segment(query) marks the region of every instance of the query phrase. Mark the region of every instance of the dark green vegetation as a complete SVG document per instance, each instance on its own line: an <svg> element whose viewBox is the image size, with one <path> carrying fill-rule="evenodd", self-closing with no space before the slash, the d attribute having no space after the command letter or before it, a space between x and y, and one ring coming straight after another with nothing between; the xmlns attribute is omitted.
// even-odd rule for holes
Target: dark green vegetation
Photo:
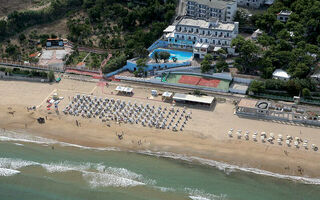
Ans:
<svg viewBox="0 0 320 200"><path fill-rule="evenodd" d="M221 49L213 55L209 54L205 55L205 56L201 63L201 72L204 73L208 73L212 68L214 73L228 72L229 70L228 65L225 60L225 56L226 52L224 49ZM214 60L216 60L214 68L212 64Z"/></svg>
<svg viewBox="0 0 320 200"><path fill-rule="evenodd" d="M36 10L20 11L22 12L15 11L9 14L7 21L3 20L0 20L0 41L2 41L8 37L16 34L24 30L29 27L45 23L51 22L66 15L66 13L70 13L72 10L76 10L83 4L82 0L53 0L50 6L41 10Z"/></svg>
<svg viewBox="0 0 320 200"><path fill-rule="evenodd" d="M15 59L16 60L25 60L29 59L27 55L37 50L34 46L29 50L30 39L43 45L46 39L53 36L47 35L38 35L36 34L28 36L23 35L19 36L20 47L11 45L9 38L16 35L29 27L36 25L48 23L61 18L68 17L67 27L69 32L68 39L75 44L79 46L83 46L98 47L103 49L107 49L114 55L106 66L105 72L112 71L123 66L124 60L135 57L146 57L148 53L147 48L162 35L162 31L170 24L175 14L176 0L137 0L133 1L123 0L53 0L51 5L42 10L15 12L8 15L8 21L0 20L0 43L5 44L6 48L10 47L8 50L0 51L1 56ZM26 54L23 50L27 47L29 51ZM59 36L59 33L54 33L55 36ZM78 55L74 55L75 61Z"/></svg>
<svg viewBox="0 0 320 200"><path fill-rule="evenodd" d="M169 25L175 13L176 0L167 0L166 3L162 0L132 1L120 0L114 1L116 0L84 0L83 9L87 14L88 17L82 17L80 18L75 15L68 21L69 34L68 39L81 45L91 46L95 45L104 49L108 49L116 55L107 64L104 70L105 72L109 72L119 68L125 64L125 60L134 57L146 57L148 54L147 48L162 35L162 31Z"/></svg>
<svg viewBox="0 0 320 200"><path fill-rule="evenodd" d="M54 79L54 74L51 70L49 73L41 71L31 70L23 70L19 68L10 68L0 67L0 71L1 71L13 76L18 76L34 78L40 78L47 79L47 78L51 81L55 80Z"/></svg>
<svg viewBox="0 0 320 200"><path fill-rule="evenodd" d="M235 61L235 65L241 73L252 74L258 74L265 79L271 79L274 69L282 69L288 72L293 79L286 83L281 83L278 81L273 81L274 87L269 88L269 83L260 83L254 82L251 86L251 91L257 91L258 87L260 92L264 85L268 94L270 89L278 90L280 88L288 93L288 95L299 94L306 88L311 91L315 91L314 83L309 80L309 76L317 70L317 65L320 55L320 1L316 0L277 0L264 14L254 15L250 20L265 33L258 37L257 43L239 37L233 40L233 45L235 45L240 55ZM286 23L278 21L276 17L281 10L289 10L293 12Z"/></svg>

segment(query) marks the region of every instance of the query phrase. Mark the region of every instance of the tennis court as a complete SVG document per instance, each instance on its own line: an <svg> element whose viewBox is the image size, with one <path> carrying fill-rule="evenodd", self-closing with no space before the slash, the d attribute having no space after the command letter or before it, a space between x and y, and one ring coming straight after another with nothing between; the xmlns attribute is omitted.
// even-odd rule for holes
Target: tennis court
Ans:
<svg viewBox="0 0 320 200"><path fill-rule="evenodd" d="M198 85L208 87L212 87L217 88L220 83L220 80L215 79L201 78L201 79L198 84Z"/></svg>
<svg viewBox="0 0 320 200"><path fill-rule="evenodd" d="M200 83L201 77L194 76L182 75L178 82L183 84L198 85L199 81Z"/></svg>
<svg viewBox="0 0 320 200"><path fill-rule="evenodd" d="M195 85L201 87L205 87L221 89L221 90L228 91L230 83L230 81L226 80L210 78L206 78L199 76L189 75L173 74L169 74L166 80L164 80L165 82L170 83L175 83L191 85Z"/></svg>

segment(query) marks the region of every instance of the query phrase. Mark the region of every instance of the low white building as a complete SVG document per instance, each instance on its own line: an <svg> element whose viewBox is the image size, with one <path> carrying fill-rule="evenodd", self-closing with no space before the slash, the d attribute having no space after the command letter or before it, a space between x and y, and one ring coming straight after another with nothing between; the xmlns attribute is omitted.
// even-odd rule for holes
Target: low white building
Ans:
<svg viewBox="0 0 320 200"><path fill-rule="evenodd" d="M292 13L292 11L282 10L284 11L279 11L281 12L277 14L277 20L278 20L285 23L286 22L287 22L289 18Z"/></svg>
<svg viewBox="0 0 320 200"><path fill-rule="evenodd" d="M217 19L213 18L206 20L195 19L190 17L185 16L175 23L164 30L164 37L168 42L168 46L172 48L176 48L193 50L195 58L203 58L206 53L211 50L215 47L223 47L229 49L231 49L230 45L233 38L237 37L238 33L239 22L222 22Z"/></svg>
<svg viewBox="0 0 320 200"><path fill-rule="evenodd" d="M277 69L273 72L272 77L275 79L277 79L286 81L290 79L291 77L287 72L281 69Z"/></svg>
<svg viewBox="0 0 320 200"><path fill-rule="evenodd" d="M229 22L233 20L237 10L237 1L235 0L184 0L185 3L184 14L185 15L198 18L201 19L208 19L214 17L219 19L220 20Z"/></svg>

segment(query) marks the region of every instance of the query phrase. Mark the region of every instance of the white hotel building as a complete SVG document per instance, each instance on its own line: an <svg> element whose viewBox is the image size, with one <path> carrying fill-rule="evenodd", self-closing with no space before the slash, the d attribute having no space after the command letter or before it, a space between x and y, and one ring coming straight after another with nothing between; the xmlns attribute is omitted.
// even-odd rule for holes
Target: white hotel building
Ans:
<svg viewBox="0 0 320 200"><path fill-rule="evenodd" d="M239 22L222 22L217 19L213 19L205 20L196 19L185 16L175 23L164 30L164 37L168 42L168 46L172 48L186 49L193 50L194 56L196 58L203 58L208 51L223 47L223 48L227 48L228 52L232 52L232 48L230 48L231 43L232 39L238 35L238 30Z"/></svg>
<svg viewBox="0 0 320 200"><path fill-rule="evenodd" d="M235 15L237 10L237 1L235 0L184 0L185 8L184 14L188 16L194 17L202 19L208 19L213 17L217 18L222 21L233 21Z"/></svg>

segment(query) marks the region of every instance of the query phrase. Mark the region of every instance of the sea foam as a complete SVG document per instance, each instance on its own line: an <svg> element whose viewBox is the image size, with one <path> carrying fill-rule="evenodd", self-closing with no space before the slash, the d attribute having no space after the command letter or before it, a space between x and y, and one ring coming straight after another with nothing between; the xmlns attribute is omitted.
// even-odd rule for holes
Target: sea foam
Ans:
<svg viewBox="0 0 320 200"><path fill-rule="evenodd" d="M146 179L141 175L126 169L125 168L107 167L101 163L92 163L88 162L86 163L65 161L56 163L42 163L13 158L0 158L0 176L11 176L20 173L17 169L19 169L30 166L38 166L43 168L49 173L59 173L72 171L76 171L81 173L83 177L88 183L92 187L131 187L141 185L155 185L157 181L150 179Z"/></svg>
<svg viewBox="0 0 320 200"><path fill-rule="evenodd" d="M0 168L0 176L12 176L16 174L19 174L20 172L21 171L10 169L4 168Z"/></svg>

